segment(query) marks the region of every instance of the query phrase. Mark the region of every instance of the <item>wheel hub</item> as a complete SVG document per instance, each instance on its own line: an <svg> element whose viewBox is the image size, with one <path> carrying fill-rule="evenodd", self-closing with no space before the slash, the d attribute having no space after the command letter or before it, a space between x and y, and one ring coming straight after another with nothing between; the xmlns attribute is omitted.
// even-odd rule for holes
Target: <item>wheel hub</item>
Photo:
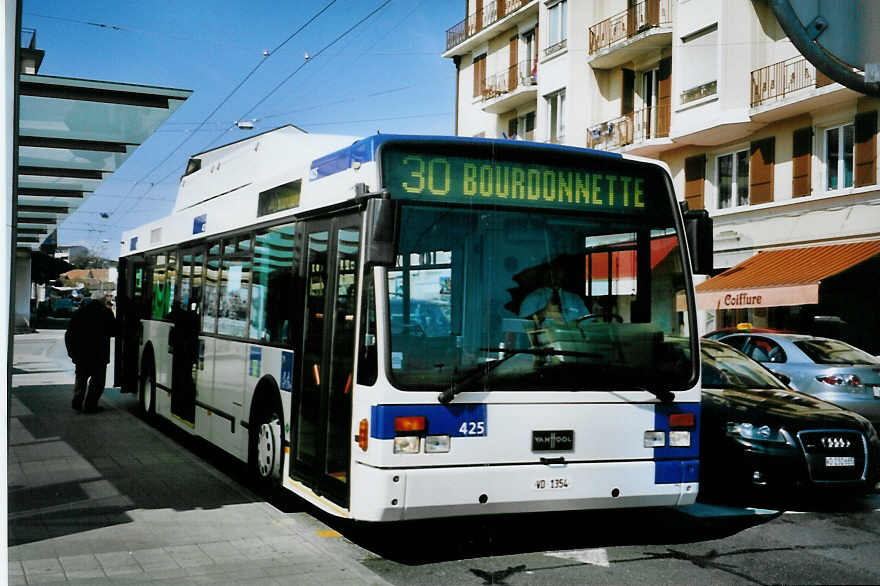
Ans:
<svg viewBox="0 0 880 586"><path fill-rule="evenodd" d="M266 478L275 478L280 477L280 464L281 428L279 419L273 418L272 420L261 424L257 441L257 450L258 470L261 477Z"/></svg>

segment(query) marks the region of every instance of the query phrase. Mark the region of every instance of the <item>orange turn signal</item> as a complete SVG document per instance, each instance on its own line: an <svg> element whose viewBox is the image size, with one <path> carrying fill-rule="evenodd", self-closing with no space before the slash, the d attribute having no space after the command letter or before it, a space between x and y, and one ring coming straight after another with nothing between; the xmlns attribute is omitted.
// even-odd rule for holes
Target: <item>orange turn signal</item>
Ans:
<svg viewBox="0 0 880 586"><path fill-rule="evenodd" d="M369 430L368 420L365 418L360 420L359 425L359 430L357 440L358 445L363 451L367 451Z"/></svg>
<svg viewBox="0 0 880 586"><path fill-rule="evenodd" d="M423 416L406 416L402 417L396 417L394 421L394 428L395 432L403 432L407 433L416 432L424 432L426 427L426 418Z"/></svg>
<svg viewBox="0 0 880 586"><path fill-rule="evenodd" d="M696 419L694 413L675 413L669 415L669 426L678 428L685 427L694 427Z"/></svg>

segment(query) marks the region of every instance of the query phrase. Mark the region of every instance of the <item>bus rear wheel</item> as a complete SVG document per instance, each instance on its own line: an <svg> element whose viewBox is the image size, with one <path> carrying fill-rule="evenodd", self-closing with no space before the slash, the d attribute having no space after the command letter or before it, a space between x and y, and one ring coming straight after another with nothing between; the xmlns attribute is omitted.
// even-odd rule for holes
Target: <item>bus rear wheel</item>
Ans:
<svg viewBox="0 0 880 586"><path fill-rule="evenodd" d="M252 476L259 489L263 491L270 491L279 487L280 483L283 459L282 422L282 410L279 403L259 406L251 422L250 437L250 465Z"/></svg>
<svg viewBox="0 0 880 586"><path fill-rule="evenodd" d="M141 413L148 419L155 418L155 397L156 393L155 374L155 369L151 363L141 372L139 383L139 404Z"/></svg>

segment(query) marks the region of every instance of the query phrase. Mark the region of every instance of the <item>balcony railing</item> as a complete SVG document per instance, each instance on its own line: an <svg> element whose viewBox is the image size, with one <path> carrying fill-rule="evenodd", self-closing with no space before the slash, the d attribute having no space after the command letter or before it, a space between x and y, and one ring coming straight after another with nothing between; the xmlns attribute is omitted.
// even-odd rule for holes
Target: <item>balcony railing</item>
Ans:
<svg viewBox="0 0 880 586"><path fill-rule="evenodd" d="M670 107L647 107L588 128L586 144L588 148L607 150L614 149L656 138L668 137Z"/></svg>
<svg viewBox="0 0 880 586"><path fill-rule="evenodd" d="M646 30L663 25L671 24L670 0L647 0L629 8L625 11L600 22L589 28L589 53L593 54L620 41L630 38Z"/></svg>
<svg viewBox="0 0 880 586"><path fill-rule="evenodd" d="M537 72L537 65L535 60L525 60L511 66L502 71L487 77L486 84L481 93L483 101L495 98L523 87L535 86L537 82L536 76Z"/></svg>
<svg viewBox="0 0 880 586"><path fill-rule="evenodd" d="M751 108L773 100L780 100L799 90L811 87L821 87L834 82L822 73L816 71L815 66L802 57L795 57L751 72Z"/></svg>
<svg viewBox="0 0 880 586"><path fill-rule="evenodd" d="M446 51L457 45L508 15L518 10L531 0L497 0L486 4L481 9L469 15L464 20L447 30Z"/></svg>

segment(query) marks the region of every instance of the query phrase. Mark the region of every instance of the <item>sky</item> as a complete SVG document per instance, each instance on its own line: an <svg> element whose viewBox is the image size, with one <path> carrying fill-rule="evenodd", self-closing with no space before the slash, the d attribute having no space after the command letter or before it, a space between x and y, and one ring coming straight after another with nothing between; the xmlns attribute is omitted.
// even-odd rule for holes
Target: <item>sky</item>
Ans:
<svg viewBox="0 0 880 586"><path fill-rule="evenodd" d="M176 196L178 182L190 155L290 123L310 133L364 136L376 133L454 134L455 69L452 60L443 58L446 31L464 18L464 0L76 0L22 0L22 28L36 30L37 48L46 52L39 74L193 90L191 97L59 226L58 245L82 245L107 258L118 258L122 231L170 214ZM254 129L246 132L235 125L236 120L252 121Z"/></svg>

